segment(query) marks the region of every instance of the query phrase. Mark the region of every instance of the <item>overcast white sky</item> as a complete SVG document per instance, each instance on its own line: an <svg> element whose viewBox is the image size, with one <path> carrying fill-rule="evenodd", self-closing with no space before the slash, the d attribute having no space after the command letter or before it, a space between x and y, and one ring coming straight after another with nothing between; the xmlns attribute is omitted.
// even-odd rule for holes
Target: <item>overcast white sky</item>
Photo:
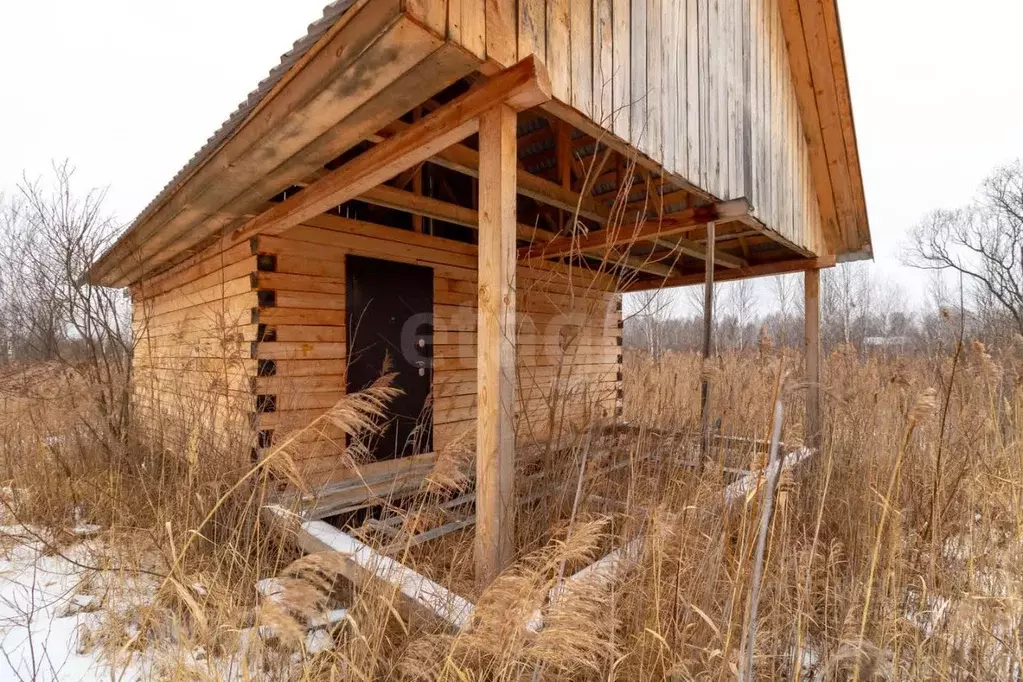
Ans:
<svg viewBox="0 0 1023 682"><path fill-rule="evenodd" d="M0 102L0 192L11 187L25 171L32 177L46 172L51 159L69 158L77 168L78 187L108 186L108 208L122 221L130 221L181 167L319 14L326 0L178 0L172 3L152 3L135 0L34 0L30 2L4 2L0 14L0 73L4 74ZM951 0L839 0L860 152L878 271L903 283L912 299L924 279L898 265L898 246L906 230L931 208L955 206L969 200L985 175L995 166L1023 157L1023 35L1023 3L1018 0L974 0L967 4Z"/></svg>

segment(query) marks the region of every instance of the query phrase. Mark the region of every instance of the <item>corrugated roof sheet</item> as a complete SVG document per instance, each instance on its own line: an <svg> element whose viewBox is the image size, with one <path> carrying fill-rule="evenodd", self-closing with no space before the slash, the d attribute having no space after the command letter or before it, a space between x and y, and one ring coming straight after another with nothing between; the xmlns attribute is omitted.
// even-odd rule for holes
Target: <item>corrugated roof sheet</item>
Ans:
<svg viewBox="0 0 1023 682"><path fill-rule="evenodd" d="M294 42L292 48L281 56L281 60L223 123L175 176L165 185L154 199L145 207L119 236L117 241L108 252L117 247L121 240L149 213L154 210L169 197L175 187L212 155L221 144L237 131L240 125L253 111L288 72L357 0L337 0L324 7L321 18L310 24L305 35Z"/></svg>

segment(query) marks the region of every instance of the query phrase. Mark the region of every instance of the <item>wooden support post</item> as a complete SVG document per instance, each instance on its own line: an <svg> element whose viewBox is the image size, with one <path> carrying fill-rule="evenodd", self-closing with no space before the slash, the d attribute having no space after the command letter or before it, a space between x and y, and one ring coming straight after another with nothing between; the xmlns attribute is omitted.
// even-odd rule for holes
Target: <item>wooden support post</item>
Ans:
<svg viewBox="0 0 1023 682"><path fill-rule="evenodd" d="M418 196L422 196L423 190L423 171L422 164L415 166L412 180L413 186L413 193ZM417 214L412 215L413 230L418 233L423 233L424 221L422 216ZM416 107L413 111L413 122L418 122L422 115L422 107Z"/></svg>
<svg viewBox="0 0 1023 682"><path fill-rule="evenodd" d="M479 136L480 156L479 192L478 305L477 363L478 386L477 407L477 496L476 501L477 519L475 549L476 579L482 585L488 584L511 562L514 552L514 488L515 424L514 420L516 304L516 113L509 106L499 104L481 116Z"/></svg>
<svg viewBox="0 0 1023 682"><path fill-rule="evenodd" d="M565 190L571 190L571 129L569 125L560 119L554 119L556 126L556 161L560 184ZM566 228L566 223L574 218L565 209L559 209L559 231L564 232ZM574 228L569 231L574 232Z"/></svg>
<svg viewBox="0 0 1023 682"><path fill-rule="evenodd" d="M702 355L705 366L710 358L712 347L714 272L714 257L716 237L715 223L710 221L707 225L707 239L705 265L704 320ZM701 383L701 467L707 455L710 444L709 405L710 395L710 383L704 366L702 370L703 377Z"/></svg>
<svg viewBox="0 0 1023 682"><path fill-rule="evenodd" d="M804 331L805 355L805 370L807 386L804 442L809 447L819 449L821 434L821 407L820 384L821 380L820 363L820 269L805 270L804 280L805 304Z"/></svg>

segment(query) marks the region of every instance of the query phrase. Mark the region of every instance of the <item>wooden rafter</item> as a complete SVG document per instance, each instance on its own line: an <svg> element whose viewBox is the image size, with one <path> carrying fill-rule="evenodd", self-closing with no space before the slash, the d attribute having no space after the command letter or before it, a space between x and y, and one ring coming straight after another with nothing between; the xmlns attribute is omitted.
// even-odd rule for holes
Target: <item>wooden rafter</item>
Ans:
<svg viewBox="0 0 1023 682"><path fill-rule="evenodd" d="M739 268L748 266L748 262L743 258L725 253L719 250L709 249L707 245L679 237L654 239L654 243L662 247L677 250L686 255L706 261L708 249L712 253L712 258L715 264L728 268Z"/></svg>
<svg viewBox="0 0 1023 682"><path fill-rule="evenodd" d="M580 216L601 223L607 222L606 212L593 199L567 189L547 179L519 170L517 192L538 202L569 211L578 212ZM479 179L479 152L461 144L456 144L435 154L427 160L440 166ZM370 137L370 141L381 142L407 129L409 125L398 120L389 125L378 134Z"/></svg>
<svg viewBox="0 0 1023 682"><path fill-rule="evenodd" d="M636 186L643 190L643 196L638 199L628 201L626 207L634 207L641 202L648 212L652 210L654 215L662 215L665 204L683 200L687 201L692 197L684 189L665 194L661 189L667 183L663 176L658 180L648 171L639 169L636 175L641 181L629 188L630 195ZM669 239L661 237L652 240L656 246L706 261L708 246L677 236ZM744 267L749 264L745 259L730 255L720 250L711 250L715 264L730 268Z"/></svg>
<svg viewBox="0 0 1023 682"><path fill-rule="evenodd" d="M410 192L385 185L381 185L361 194L358 199L371 204L405 212L410 214L442 221L474 229L479 228L479 215L477 211L452 203L429 197L416 195ZM517 239L531 241L538 237L541 241L556 238L556 234L538 227L517 223Z"/></svg>
<svg viewBox="0 0 1023 682"><path fill-rule="evenodd" d="M709 222L735 220L749 214L750 205L744 198L730 201L691 208L674 214L667 215L659 220L643 221L611 227L604 230L594 231L583 237L562 237L547 244L530 246L520 250L519 258L525 260L557 258L580 252L592 252L605 251L610 248L681 234L703 227Z"/></svg>
<svg viewBox="0 0 1023 682"><path fill-rule="evenodd" d="M739 218L738 222L760 233L770 241L777 243L785 248L801 255L807 258L811 258L817 255L808 249L797 244L785 237L775 230L769 228L751 214Z"/></svg>
<svg viewBox="0 0 1023 682"><path fill-rule="evenodd" d="M359 198L368 203L478 230L479 216L477 211L451 203L429 197L421 196L386 185L381 185L362 194ZM677 275L669 266L641 257L630 255L613 250L609 255L609 260L614 263L638 271L663 277ZM518 239L532 243L543 243L557 238L558 234L539 227L521 223L517 223L516 235Z"/></svg>
<svg viewBox="0 0 1023 682"><path fill-rule="evenodd" d="M479 129L479 116L497 104L504 103L516 110L535 106L550 97L550 83L544 67L531 56L499 73L481 85L438 109L308 186L301 192L257 216L232 234L232 240L238 242L260 233L279 234L287 229L351 199L450 147Z"/></svg>

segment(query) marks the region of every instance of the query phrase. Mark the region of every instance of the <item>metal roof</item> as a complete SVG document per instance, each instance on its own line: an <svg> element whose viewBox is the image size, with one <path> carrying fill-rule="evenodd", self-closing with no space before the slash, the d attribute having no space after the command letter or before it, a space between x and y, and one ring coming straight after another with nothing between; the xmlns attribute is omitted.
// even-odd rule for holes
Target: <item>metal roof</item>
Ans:
<svg viewBox="0 0 1023 682"><path fill-rule="evenodd" d="M158 208L188 176L212 156L215 150L238 130L241 125L297 62L302 59L317 42L357 0L336 0L324 8L321 17L309 25L306 34L294 42L292 48L281 56L280 61L235 110L207 140L204 144L121 233L116 241L103 255L107 254L117 248L122 240L150 213Z"/></svg>

